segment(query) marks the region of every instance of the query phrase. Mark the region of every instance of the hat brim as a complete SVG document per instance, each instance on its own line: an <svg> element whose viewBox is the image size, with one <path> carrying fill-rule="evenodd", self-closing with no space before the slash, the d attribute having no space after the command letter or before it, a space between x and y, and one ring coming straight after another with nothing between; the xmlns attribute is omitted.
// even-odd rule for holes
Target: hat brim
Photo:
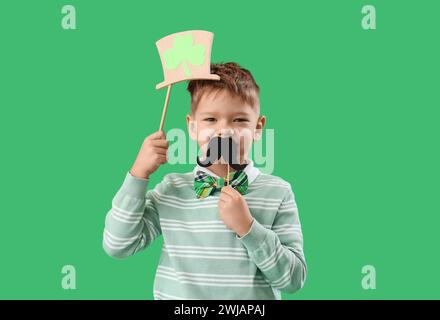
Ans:
<svg viewBox="0 0 440 320"><path fill-rule="evenodd" d="M193 77L183 78L177 81L164 81L156 85L156 89L158 89L158 90L168 86L168 85L185 81L192 80L220 80L220 76L219 76L216 74L208 74L203 76Z"/></svg>

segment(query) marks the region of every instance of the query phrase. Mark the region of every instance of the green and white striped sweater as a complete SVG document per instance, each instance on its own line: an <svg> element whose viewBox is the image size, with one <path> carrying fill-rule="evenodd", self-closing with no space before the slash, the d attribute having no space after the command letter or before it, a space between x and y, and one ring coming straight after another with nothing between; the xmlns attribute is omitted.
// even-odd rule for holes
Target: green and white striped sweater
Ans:
<svg viewBox="0 0 440 320"><path fill-rule="evenodd" d="M146 191L149 180L136 178L128 172L121 187L113 199L111 208L106 217L103 239L104 250L111 256L117 258L127 257L147 247L159 236L163 234L163 247L154 283L154 299L268 299L281 299L280 291L292 293L303 287L306 276L306 265L303 249L303 238L294 194L289 183L278 177L261 173L251 162L246 168L249 179L249 190L244 196L254 220L249 232L241 238L225 226L219 216L218 209L219 191L203 199L197 199L193 186L195 170L203 170L216 177L209 169L196 166L193 172L182 174L170 173L153 189Z"/></svg>

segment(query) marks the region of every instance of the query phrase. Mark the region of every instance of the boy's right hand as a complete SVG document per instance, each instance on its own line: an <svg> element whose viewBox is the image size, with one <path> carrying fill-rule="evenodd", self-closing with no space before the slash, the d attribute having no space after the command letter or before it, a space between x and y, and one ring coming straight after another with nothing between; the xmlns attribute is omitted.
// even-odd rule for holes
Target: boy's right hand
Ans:
<svg viewBox="0 0 440 320"><path fill-rule="evenodd" d="M136 177L146 179L159 168L159 166L167 161L167 153L169 144L163 131L157 131L146 138L143 143L135 161L131 169L130 170L130 174Z"/></svg>

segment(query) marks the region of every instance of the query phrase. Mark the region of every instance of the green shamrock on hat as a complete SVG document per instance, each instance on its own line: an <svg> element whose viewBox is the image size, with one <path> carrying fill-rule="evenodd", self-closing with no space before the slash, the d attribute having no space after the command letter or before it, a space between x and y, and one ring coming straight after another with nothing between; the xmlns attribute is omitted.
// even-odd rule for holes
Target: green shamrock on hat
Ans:
<svg viewBox="0 0 440 320"><path fill-rule="evenodd" d="M191 72L187 64L190 63L195 66L198 66L203 64L205 60L205 47L200 44L193 44L193 36L190 34L186 34L188 35L176 36L173 40L173 47L163 52L163 56L165 63L165 68L171 70L177 69L181 63L183 67L186 75L186 76L191 77Z"/></svg>

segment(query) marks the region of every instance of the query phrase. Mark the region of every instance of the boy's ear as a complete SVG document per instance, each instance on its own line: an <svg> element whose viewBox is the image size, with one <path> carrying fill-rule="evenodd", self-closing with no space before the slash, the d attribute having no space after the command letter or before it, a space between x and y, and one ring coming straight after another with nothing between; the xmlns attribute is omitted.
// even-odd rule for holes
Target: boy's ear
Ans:
<svg viewBox="0 0 440 320"><path fill-rule="evenodd" d="M264 127L266 123L266 117L264 116L260 116L257 122L257 125L254 132L254 138L253 136L254 141L256 141L260 140L262 136L262 132Z"/></svg>
<svg viewBox="0 0 440 320"><path fill-rule="evenodd" d="M196 140L197 138L197 130L196 121L193 120L191 115L188 114L186 117L188 133L190 138L193 140Z"/></svg>

